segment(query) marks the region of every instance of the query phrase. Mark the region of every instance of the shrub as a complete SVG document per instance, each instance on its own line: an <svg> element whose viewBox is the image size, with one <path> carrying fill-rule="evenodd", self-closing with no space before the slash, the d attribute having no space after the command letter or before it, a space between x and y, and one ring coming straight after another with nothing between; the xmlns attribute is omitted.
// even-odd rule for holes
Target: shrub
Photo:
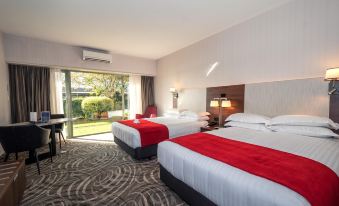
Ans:
<svg viewBox="0 0 339 206"><path fill-rule="evenodd" d="M73 97L72 100L72 117L84 118L85 115L84 114L81 107L81 104L84 98L85 97ZM64 110L66 111L67 106L66 104L66 100L63 100L64 106Z"/></svg>
<svg viewBox="0 0 339 206"><path fill-rule="evenodd" d="M81 104L81 106L82 110L85 115L86 118L101 118L101 114L104 112L111 111L113 108L113 100L107 97L88 97L84 98Z"/></svg>
<svg viewBox="0 0 339 206"><path fill-rule="evenodd" d="M84 117L84 113L83 113L81 105L82 105L82 102L84 98L80 97L76 97L78 98L72 98L72 116L75 117Z"/></svg>

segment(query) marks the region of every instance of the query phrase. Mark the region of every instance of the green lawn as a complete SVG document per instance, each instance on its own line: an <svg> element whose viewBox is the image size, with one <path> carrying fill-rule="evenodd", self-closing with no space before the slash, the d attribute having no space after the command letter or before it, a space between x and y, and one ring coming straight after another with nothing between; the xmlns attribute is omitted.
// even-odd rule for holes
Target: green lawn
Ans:
<svg viewBox="0 0 339 206"><path fill-rule="evenodd" d="M113 117L113 118L106 120L87 120L83 119L75 121L73 124L73 137L82 136L94 134L100 133L111 132L111 128L112 122L116 121L121 120L121 117Z"/></svg>

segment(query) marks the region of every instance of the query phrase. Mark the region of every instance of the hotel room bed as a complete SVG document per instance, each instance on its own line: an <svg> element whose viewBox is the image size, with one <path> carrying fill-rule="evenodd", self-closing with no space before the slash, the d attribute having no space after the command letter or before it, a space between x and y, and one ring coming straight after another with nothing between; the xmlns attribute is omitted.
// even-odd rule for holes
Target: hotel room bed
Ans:
<svg viewBox="0 0 339 206"><path fill-rule="evenodd" d="M158 146L158 159L161 168L160 177L167 185L171 187L181 196L192 201L204 202L206 204L248 206L250 205L265 206L277 205L282 206L307 206L311 204L301 195L286 187L262 177L256 176L237 168L198 153L170 141L163 141ZM232 127L207 132L214 135L270 148L309 158L325 165L339 175L339 139L335 138L318 138L284 133L254 130Z"/></svg>
<svg viewBox="0 0 339 206"><path fill-rule="evenodd" d="M112 132L114 137L114 141L120 146L127 152L135 158L140 159L149 157L153 156L157 154L157 144L145 147L141 147L141 143L140 134L138 130L115 121L112 125ZM183 119L171 117L159 117L155 118L146 118L145 120L156 123L164 125L168 128L169 138L173 138L193 133L200 132L200 128L207 125L209 123L206 121L201 121L193 119Z"/></svg>

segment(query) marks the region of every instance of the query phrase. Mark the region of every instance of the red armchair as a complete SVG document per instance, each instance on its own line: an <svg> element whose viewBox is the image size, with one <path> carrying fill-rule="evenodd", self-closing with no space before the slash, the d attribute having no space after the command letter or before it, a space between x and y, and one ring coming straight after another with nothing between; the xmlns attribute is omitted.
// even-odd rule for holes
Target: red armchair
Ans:
<svg viewBox="0 0 339 206"><path fill-rule="evenodd" d="M157 117L157 107L155 106L148 106L145 111L144 114L136 114L136 119L147 118L152 118Z"/></svg>

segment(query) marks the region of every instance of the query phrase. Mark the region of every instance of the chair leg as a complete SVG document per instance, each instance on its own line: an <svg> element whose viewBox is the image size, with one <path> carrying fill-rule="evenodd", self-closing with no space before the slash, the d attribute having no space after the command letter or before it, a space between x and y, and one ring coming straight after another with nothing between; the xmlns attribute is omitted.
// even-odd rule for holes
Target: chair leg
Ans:
<svg viewBox="0 0 339 206"><path fill-rule="evenodd" d="M15 153L16 159L17 161L18 159L18 152Z"/></svg>
<svg viewBox="0 0 339 206"><path fill-rule="evenodd" d="M9 157L9 153L6 153L5 157L4 162L8 162L7 161Z"/></svg>
<svg viewBox="0 0 339 206"><path fill-rule="evenodd" d="M60 133L58 133L59 139L59 145L61 151L61 137Z"/></svg>
<svg viewBox="0 0 339 206"><path fill-rule="evenodd" d="M39 176L40 174L40 169L39 162L39 158L37 153L34 149L34 156L36 157L36 161L38 172Z"/></svg>
<svg viewBox="0 0 339 206"><path fill-rule="evenodd" d="M62 137L65 144L66 144L66 142L65 138L63 134L63 132L60 133Z"/></svg>
<svg viewBox="0 0 339 206"><path fill-rule="evenodd" d="M53 164L53 159L52 150L52 146L50 142L49 145L49 149L50 159Z"/></svg>

